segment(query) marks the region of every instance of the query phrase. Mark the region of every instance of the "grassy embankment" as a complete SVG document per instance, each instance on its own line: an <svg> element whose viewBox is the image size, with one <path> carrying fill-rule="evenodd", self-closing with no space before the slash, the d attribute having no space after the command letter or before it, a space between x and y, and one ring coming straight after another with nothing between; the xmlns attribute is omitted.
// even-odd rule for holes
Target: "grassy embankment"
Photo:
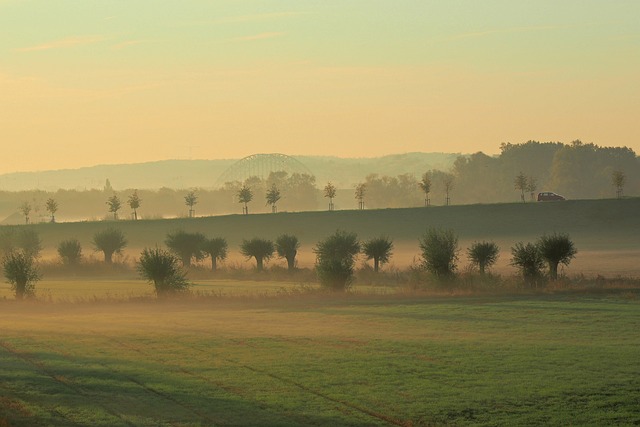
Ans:
<svg viewBox="0 0 640 427"><path fill-rule="evenodd" d="M243 300L212 299L195 301L62 304L0 302L0 425L22 426L57 425L125 426L140 425L529 425L631 425L640 423L640 349L638 293L602 296L558 295L495 297L424 298L418 295L374 296L309 294L281 299Z"/></svg>
<svg viewBox="0 0 640 427"><path fill-rule="evenodd" d="M173 230L200 231L209 236L227 237L230 249L230 262L250 267L238 253L238 247L243 238L260 237L274 239L283 232L297 235L302 243L299 259L300 266L312 267L314 261L312 247L320 240L339 229L356 232L362 240L385 234L396 242L396 251L391 263L402 268L409 266L418 254L418 239L428 227L442 227L454 229L459 234L461 246L465 248L475 240L495 240L504 252L497 268L502 271L508 271L509 248L518 241L532 241L544 233L568 232L581 252L570 270L576 272L631 275L640 273L636 259L640 253L640 198L618 200L581 200L552 203L502 204L355 211L313 212L221 216L204 218L105 222L90 222L32 225L42 238L46 257L54 257L57 243L72 236L80 240L87 254L91 253L91 239L95 232L109 226L119 227L129 239L129 249L124 253L130 258L136 258L144 246L162 245L167 234Z"/></svg>

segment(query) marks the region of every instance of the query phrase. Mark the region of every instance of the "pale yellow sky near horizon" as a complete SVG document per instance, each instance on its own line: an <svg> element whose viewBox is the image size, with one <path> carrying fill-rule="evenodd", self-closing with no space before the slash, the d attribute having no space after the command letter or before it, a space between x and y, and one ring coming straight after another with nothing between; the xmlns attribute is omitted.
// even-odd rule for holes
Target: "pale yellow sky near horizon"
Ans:
<svg viewBox="0 0 640 427"><path fill-rule="evenodd" d="M474 152L497 153L501 142L580 140L606 146L628 146L640 153L640 1L510 1L502 0L437 2L422 0L293 1L221 0L94 2L0 0L0 125L3 157L1 172L73 168L97 164L141 162L174 158L239 158L258 152L277 152L293 155L333 155L343 157L366 157L405 152Z"/></svg>

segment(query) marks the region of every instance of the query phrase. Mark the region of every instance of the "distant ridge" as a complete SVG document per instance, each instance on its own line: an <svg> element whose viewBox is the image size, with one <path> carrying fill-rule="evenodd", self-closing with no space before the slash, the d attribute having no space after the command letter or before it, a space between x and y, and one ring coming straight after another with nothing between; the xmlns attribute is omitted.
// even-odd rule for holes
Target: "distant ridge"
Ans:
<svg viewBox="0 0 640 427"><path fill-rule="evenodd" d="M144 189L171 188L212 188L219 176L239 159L220 159L216 160L168 160L130 164L100 165L75 169L54 170L34 172L17 172L0 175L0 191L15 191L34 190L55 191L59 189L74 189L78 190L103 189L107 178L113 188L117 190L132 188ZM429 169L449 169L459 154L451 153L406 153L368 158L342 158L330 156L291 156L301 162L315 174L319 186L330 180L335 184L342 188L352 187L371 173L394 176L409 173L418 177Z"/></svg>

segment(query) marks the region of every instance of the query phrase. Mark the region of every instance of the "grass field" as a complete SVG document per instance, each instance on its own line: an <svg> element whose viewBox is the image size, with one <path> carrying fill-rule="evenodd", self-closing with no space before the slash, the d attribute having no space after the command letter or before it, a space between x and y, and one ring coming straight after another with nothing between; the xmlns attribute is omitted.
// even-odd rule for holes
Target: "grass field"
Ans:
<svg viewBox="0 0 640 427"><path fill-rule="evenodd" d="M640 308L637 290L599 295L575 294L449 298L419 295L326 295L315 293L279 298L240 299L216 298L167 302L157 301L43 304L0 301L0 426L81 425L104 426L317 425L637 425L640 421Z"/></svg>
<svg viewBox="0 0 640 427"><path fill-rule="evenodd" d="M70 272L45 260L43 280L37 284L35 300L15 301L7 283L0 287L0 426L44 426L379 425L640 425L640 293L636 279L640 274L640 199L555 202L551 203L458 206L411 209L296 213L108 223L35 224L50 260L59 241L75 236L88 248L94 232L110 225L120 227L129 238L128 265L118 264L108 268L97 262L84 263L82 270ZM300 265L313 265L312 245L339 228L357 233L362 240L384 233L396 242L395 254L384 280L374 279L370 270L360 270L353 292L329 294L318 289L311 270L301 270L292 277L279 268L258 275L235 253L242 238L259 237L273 238L284 232L296 234L303 242ZM452 292L432 288L415 291L406 281L410 272L393 270L413 264L419 236L430 226L452 228L459 234L462 248L474 240L495 240L504 251L495 270L502 289L457 286ZM232 255L219 277L202 267L192 270L193 295L167 302L154 298L152 286L139 279L130 264L143 246L162 245L167 233L178 228L228 238ZM564 273L577 276L566 283L551 283L546 291L533 292L520 289L509 264L509 247L518 241L530 241L548 232L568 232L578 248L578 256ZM619 285L603 286L592 278L584 283L578 274L620 276Z"/></svg>

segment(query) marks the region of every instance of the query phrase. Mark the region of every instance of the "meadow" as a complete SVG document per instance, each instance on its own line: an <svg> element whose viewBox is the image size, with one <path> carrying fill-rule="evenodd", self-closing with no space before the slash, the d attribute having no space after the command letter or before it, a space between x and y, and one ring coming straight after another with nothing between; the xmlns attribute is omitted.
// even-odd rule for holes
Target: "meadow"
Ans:
<svg viewBox="0 0 640 427"><path fill-rule="evenodd" d="M363 294L286 293L277 298L202 298L162 302L150 299L74 303L0 302L0 426L77 425L108 426L315 425L632 425L640 423L640 335L640 308L637 289L621 292L449 297L420 294L371 295Z"/></svg>
<svg viewBox="0 0 640 427"><path fill-rule="evenodd" d="M640 298L639 273L640 199L560 202L556 203L455 206L435 208L293 213L166 220L33 225L49 254L35 300L14 301L7 284L0 288L0 426L49 426L374 425L429 426L452 425L638 425L640 421ZM276 260L264 274L253 272L243 260L229 260L217 276L202 265L189 272L194 285L189 296L165 300L154 297L152 286L137 277L130 265L141 247L162 244L167 232L180 229L227 237L232 251L242 239L257 236L271 238L286 232L296 234L303 242L301 265L312 264L312 244L338 229L354 231L363 239L384 234L396 241L396 258L380 277L359 266L356 284L350 292L332 293L322 290L306 268L289 277ZM459 284L450 289L416 286L398 266L410 265L417 252L417 239L428 226L453 228L460 236L462 246L475 240L495 240L504 250L493 281L481 289L464 282L474 275L462 270ZM534 291L522 288L508 264L508 245L556 231L569 233L580 251L568 272L576 276ZM110 225L122 229L130 241L130 251L115 266L104 268L94 261L83 271L70 273L55 265L52 248L60 241L75 236L88 247L93 233Z"/></svg>

